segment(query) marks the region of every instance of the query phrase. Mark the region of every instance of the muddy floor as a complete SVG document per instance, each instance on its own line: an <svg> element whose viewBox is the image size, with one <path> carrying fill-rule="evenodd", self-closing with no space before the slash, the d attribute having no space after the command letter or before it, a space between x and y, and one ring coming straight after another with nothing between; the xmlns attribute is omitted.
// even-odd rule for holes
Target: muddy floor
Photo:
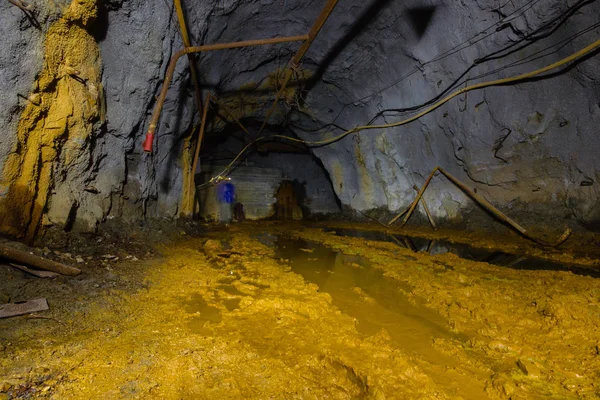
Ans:
<svg viewBox="0 0 600 400"><path fill-rule="evenodd" d="M451 232L435 232L436 243L418 244L419 231L407 242L405 236L355 234L357 230L374 231L375 227L327 223L285 225L269 222L171 232L162 239L154 228L152 241L136 231L122 233L117 242L108 235L50 244L42 252L83 268L79 277L43 280L3 265L0 294L13 301L47 297L50 311L0 320L0 399L22 398L93 399L600 399L600 284L593 236L589 242L557 251L540 249L511 237L481 239ZM521 255L518 262L489 263L440 250L440 242L469 242L494 253ZM538 257L534 268L516 267L531 257ZM588 272L555 266L580 263Z"/></svg>

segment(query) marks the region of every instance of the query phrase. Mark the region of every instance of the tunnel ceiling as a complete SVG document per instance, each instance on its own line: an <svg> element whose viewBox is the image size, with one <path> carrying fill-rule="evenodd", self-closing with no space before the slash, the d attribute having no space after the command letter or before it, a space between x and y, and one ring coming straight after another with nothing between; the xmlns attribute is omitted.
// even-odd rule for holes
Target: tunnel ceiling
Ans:
<svg viewBox="0 0 600 400"><path fill-rule="evenodd" d="M179 61L157 129L153 154L145 154L141 147L170 56L182 47L174 5L163 0L93 1L35 3L36 9L30 16L7 1L0 2L4 51L0 55L0 118L5 136L0 147L0 166L3 170L0 192L0 208L23 197L26 207L8 210L35 227L65 223L76 214L76 225L89 230L107 218L135 219L177 216L181 209L182 183L187 160L181 157L190 131L200 120L186 58ZM361 125L393 123L409 117L441 98L469 85L531 72L562 59L597 41L600 36L600 1L528 0L407 1L385 0L362 2L340 0L304 57L269 124L285 129L291 136L317 142ZM599 220L600 141L596 130L600 120L600 66L593 52L577 62L551 71L541 78L464 93L409 125L356 132L330 145L311 149L323 164L344 207L364 211L378 208L393 212L406 207L414 197L413 184L420 185L436 165L445 168L511 215L529 217L532 222L547 223L547 217L566 218L576 224L592 228ZM212 113L223 109L255 130L263 122L282 74L300 42L202 53L196 57L203 94L216 94ZM324 0L230 1L183 1L192 44L196 45L306 34L325 4ZM427 197L436 218L462 219L473 204L446 180L435 178ZM36 146L25 138L47 136L56 121L66 121L59 134L40 149L54 152L34 163L26 150ZM98 51L97 65L74 50L76 43L88 43L87 55ZM47 194L17 194L18 182L26 182ZM59 45L52 41L54 31L72 34L73 43ZM40 162L51 165L42 185L38 166ZM219 132L225 124L216 117L208 128ZM47 107L54 103L70 104L59 111Z"/></svg>

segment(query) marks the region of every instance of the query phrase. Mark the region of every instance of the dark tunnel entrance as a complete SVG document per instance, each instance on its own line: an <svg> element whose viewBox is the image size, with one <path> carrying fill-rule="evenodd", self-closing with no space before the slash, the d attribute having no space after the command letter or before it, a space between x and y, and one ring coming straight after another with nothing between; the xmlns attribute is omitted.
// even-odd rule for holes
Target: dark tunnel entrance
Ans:
<svg viewBox="0 0 600 400"><path fill-rule="evenodd" d="M206 136L196 173L196 182L198 189L198 213L201 220L226 222L233 221L266 219L291 220L312 219L341 212L341 207L327 171L321 162L309 149L280 142L261 143L253 147L233 165L229 165L232 161L248 143L248 137L235 126L227 125L224 129ZM227 200L223 195L223 191L234 191L233 197ZM276 134L289 134L283 127ZM221 203L230 201L226 211ZM212 179L215 184L207 184ZM227 169L227 174L220 174Z"/></svg>

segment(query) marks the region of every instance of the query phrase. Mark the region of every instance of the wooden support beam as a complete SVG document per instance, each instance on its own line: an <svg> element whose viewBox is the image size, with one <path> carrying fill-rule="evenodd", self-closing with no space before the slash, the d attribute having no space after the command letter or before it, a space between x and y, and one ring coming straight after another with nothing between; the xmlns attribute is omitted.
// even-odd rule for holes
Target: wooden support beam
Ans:
<svg viewBox="0 0 600 400"><path fill-rule="evenodd" d="M82 272L79 269L38 256L25 251L19 250L3 244L0 244L0 257L19 264L25 264L40 269L59 273L63 275L74 276L78 275Z"/></svg>

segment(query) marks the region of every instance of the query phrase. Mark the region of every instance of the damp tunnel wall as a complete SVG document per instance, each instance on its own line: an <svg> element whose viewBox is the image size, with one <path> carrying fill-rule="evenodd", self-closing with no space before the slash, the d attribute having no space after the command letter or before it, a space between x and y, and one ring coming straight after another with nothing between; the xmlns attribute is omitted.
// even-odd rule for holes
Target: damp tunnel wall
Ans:
<svg viewBox="0 0 600 400"><path fill-rule="evenodd" d="M168 61L182 46L173 4L157 0L76 1L37 2L30 16L7 1L1 1L0 104L0 211L2 232L18 236L33 236L42 228L56 225L91 231L108 218L136 221L148 218L175 218L179 215L183 176L182 151L193 125L199 121L186 59L179 61L157 129L154 153L145 155L141 146ZM312 149L327 171L336 194L345 209L364 211L381 208L392 214L408 206L415 195L413 185L421 186L431 170L440 165L508 214L536 225L572 225L596 230L600 221L599 180L600 66L595 52L577 62L530 81L467 92L407 126L354 133L331 145ZM527 0L500 2L495 0L443 1L378 0L365 3L339 1L305 56L286 92L269 123L286 126L295 137L313 141L328 138L359 125L389 123L409 117L432 99L468 85L531 71L567 57L600 38L598 1ZM262 123L275 93L280 73L299 47L298 42L206 53L196 57L203 92L211 91L240 118L251 118ZM306 34L325 1L188 1L183 2L193 45ZM425 195L435 219L466 219L474 204L449 182L436 177ZM72 38L61 43L52 38L59 34Z"/></svg>
<svg viewBox="0 0 600 400"><path fill-rule="evenodd" d="M228 176L235 189L235 203L239 203L245 210L244 220L256 220L277 218L278 198L279 191L287 185L291 186L297 208L296 219L314 220L340 215L341 209L329 176L319 160L306 149L301 149L280 145L266 144L253 151L248 151L242 161L232 168ZM219 210L219 206L216 194L218 185L206 185L207 180L223 171L233 155L240 153L245 143L238 137L244 133L226 135L219 134L208 137L205 145L208 150L200 156L201 173L197 174L196 179L199 189L199 217L209 220L216 220ZM225 135L228 139L220 141Z"/></svg>

